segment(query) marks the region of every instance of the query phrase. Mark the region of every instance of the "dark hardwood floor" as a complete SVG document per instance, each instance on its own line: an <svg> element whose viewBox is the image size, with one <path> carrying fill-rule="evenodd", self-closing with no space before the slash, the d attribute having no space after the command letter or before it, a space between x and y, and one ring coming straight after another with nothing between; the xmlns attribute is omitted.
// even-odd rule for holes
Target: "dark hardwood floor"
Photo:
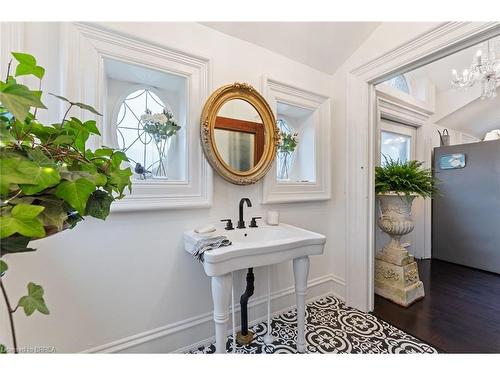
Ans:
<svg viewBox="0 0 500 375"><path fill-rule="evenodd" d="M401 307L376 295L374 315L426 342L443 352L452 353L500 353L500 275L474 269L437 260L420 260L418 263L420 276L423 281L426 295L423 299L406 308Z"/></svg>

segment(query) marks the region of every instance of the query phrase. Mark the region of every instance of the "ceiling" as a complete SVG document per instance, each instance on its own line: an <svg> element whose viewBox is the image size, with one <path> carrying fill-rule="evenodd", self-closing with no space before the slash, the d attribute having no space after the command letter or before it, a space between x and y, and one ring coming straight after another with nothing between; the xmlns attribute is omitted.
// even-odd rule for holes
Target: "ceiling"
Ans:
<svg viewBox="0 0 500 375"><path fill-rule="evenodd" d="M438 125L465 132L481 139L483 138L486 132L496 128L500 128L500 91L498 98L481 100L479 87L476 86L466 89L477 95L470 95L469 101L444 117L436 121ZM486 43L480 43L434 62L418 69L414 71L417 77L425 75L436 85L436 95L442 95L448 101L455 97L457 98L457 103L460 103L459 92L454 92L451 86L452 69L456 69L459 74L466 68L469 68L477 52L480 48L483 52L483 56L486 52ZM494 38L495 42L499 42L500 38Z"/></svg>
<svg viewBox="0 0 500 375"><path fill-rule="evenodd" d="M257 45L329 74L333 74L337 69L363 42L375 29L381 23L375 22L201 22L201 24L229 35Z"/></svg>
<svg viewBox="0 0 500 375"><path fill-rule="evenodd" d="M477 99L471 102L467 105L450 114L437 122L441 126L450 128L465 132L478 138L482 139L487 131L500 128L500 96L493 99Z"/></svg>

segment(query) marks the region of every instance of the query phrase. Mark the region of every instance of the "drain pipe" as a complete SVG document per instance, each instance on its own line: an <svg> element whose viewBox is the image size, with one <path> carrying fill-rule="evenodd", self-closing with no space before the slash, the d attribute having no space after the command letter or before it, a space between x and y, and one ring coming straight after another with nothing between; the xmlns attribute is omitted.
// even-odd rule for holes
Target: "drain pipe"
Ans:
<svg viewBox="0 0 500 375"><path fill-rule="evenodd" d="M239 345L247 345L252 341L253 337L253 332L248 330L248 311L247 307L249 298L253 295L254 291L254 277L253 268L249 268L246 277L246 287L245 292L241 295L240 299L241 315L241 331L237 335L236 339Z"/></svg>

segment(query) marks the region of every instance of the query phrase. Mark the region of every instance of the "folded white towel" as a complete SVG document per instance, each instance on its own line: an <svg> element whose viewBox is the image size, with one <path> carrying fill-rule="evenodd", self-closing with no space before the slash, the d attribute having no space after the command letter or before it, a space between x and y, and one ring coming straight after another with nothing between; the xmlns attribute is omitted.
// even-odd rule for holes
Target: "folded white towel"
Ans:
<svg viewBox="0 0 500 375"><path fill-rule="evenodd" d="M195 243L192 254L194 258L198 260L199 262L203 262L204 258L204 252L210 250L215 249L221 247L228 246L232 244L228 238L224 236L218 236L199 240Z"/></svg>

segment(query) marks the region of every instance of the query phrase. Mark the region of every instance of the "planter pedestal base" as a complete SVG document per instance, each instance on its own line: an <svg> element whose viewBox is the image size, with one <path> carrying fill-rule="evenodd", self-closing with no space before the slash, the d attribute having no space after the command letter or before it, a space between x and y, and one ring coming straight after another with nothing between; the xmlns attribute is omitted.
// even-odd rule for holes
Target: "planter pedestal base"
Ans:
<svg viewBox="0 0 500 375"><path fill-rule="evenodd" d="M419 279L418 268L413 256L409 255L406 251L406 256L397 257L397 265L394 261L394 254L387 254L383 251L376 256L375 267L375 293L404 307L406 307L425 296L423 284Z"/></svg>

